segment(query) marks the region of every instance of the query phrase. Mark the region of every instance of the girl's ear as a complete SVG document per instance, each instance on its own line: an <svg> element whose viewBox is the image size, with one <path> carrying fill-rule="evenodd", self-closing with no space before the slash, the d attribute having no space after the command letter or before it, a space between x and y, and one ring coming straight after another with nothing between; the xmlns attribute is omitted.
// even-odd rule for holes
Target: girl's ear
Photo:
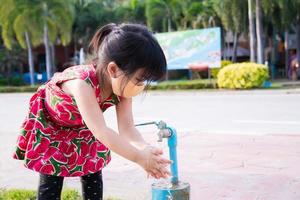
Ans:
<svg viewBox="0 0 300 200"><path fill-rule="evenodd" d="M110 77L112 78L116 78L118 75L119 68L115 62L109 62L108 66L107 67L107 71Z"/></svg>

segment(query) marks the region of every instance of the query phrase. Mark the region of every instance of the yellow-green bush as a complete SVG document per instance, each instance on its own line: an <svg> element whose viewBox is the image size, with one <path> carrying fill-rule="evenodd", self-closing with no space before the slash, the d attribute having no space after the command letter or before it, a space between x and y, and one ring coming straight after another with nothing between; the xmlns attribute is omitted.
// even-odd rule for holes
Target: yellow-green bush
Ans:
<svg viewBox="0 0 300 200"><path fill-rule="evenodd" d="M220 70L224 68L226 66L232 64L232 62L228 60L222 60L221 63L221 67L219 68L211 68L211 76L216 79L218 74Z"/></svg>
<svg viewBox="0 0 300 200"><path fill-rule="evenodd" d="M263 82L269 78L268 72L268 68L264 65L255 63L246 62L242 63L231 64L220 70L218 74L217 80L219 88L238 89L246 89L260 87L262 86Z"/></svg>

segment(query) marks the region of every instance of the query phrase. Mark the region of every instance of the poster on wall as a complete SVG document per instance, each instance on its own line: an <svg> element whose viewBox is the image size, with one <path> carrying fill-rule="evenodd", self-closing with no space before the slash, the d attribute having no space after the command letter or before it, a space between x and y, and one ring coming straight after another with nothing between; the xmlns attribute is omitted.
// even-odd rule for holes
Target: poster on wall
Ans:
<svg viewBox="0 0 300 200"><path fill-rule="evenodd" d="M168 70L186 69L201 68L219 68L221 65L221 31L219 27L214 27L216 28L198 29L183 31L172 32L162 33L156 33L155 35L159 43L163 49L165 55L167 60L167 65Z"/></svg>

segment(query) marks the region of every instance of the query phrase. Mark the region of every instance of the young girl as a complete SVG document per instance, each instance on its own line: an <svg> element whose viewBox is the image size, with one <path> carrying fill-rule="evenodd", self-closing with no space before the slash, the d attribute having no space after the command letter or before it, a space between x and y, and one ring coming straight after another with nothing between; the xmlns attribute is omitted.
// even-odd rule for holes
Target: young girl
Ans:
<svg viewBox="0 0 300 200"><path fill-rule="evenodd" d="M42 200L47 199L52 200L60 198L64 177L70 177L81 176L83 199L96 200L102 199L103 192L101 171L111 160L110 150L139 165L151 176L155 178L167 178L170 174L166 167L172 162L162 157L162 150L149 145L142 137L134 125L132 113L132 97L142 92L151 81L158 80L164 76L166 71L166 60L162 50L157 41L145 26L134 24L122 24L118 25L111 23L102 27L96 32L91 41L90 47L95 57L90 64L69 67L62 72L57 73L47 82L38 88L37 92L30 99L29 111L21 127L14 158L24 160L25 167L40 173L40 178L38 190L38 199ZM107 126L102 113L109 107L114 105L116 109L119 134Z"/></svg>

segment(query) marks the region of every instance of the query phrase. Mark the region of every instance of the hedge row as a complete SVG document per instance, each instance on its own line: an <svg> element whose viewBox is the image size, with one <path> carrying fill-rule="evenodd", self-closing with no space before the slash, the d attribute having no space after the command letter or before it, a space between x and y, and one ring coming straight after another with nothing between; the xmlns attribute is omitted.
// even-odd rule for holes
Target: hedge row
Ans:
<svg viewBox="0 0 300 200"><path fill-rule="evenodd" d="M177 90L196 89L208 89L215 88L216 86L216 80L203 80L199 79L201 80L193 80L175 81L165 81L160 83L156 85L153 85L148 89L153 90Z"/></svg>
<svg viewBox="0 0 300 200"><path fill-rule="evenodd" d="M34 92L38 89L39 85L34 85L36 86L0 86L0 93L8 93L23 92Z"/></svg>

